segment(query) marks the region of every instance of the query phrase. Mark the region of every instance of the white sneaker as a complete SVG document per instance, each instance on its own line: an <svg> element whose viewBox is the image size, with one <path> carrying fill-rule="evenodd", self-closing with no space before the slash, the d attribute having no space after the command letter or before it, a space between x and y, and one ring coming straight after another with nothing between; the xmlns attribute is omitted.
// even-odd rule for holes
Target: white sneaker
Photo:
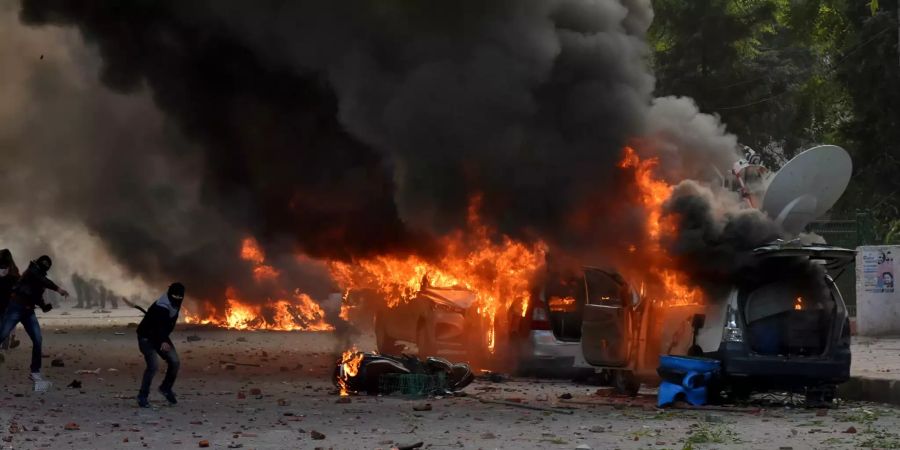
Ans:
<svg viewBox="0 0 900 450"><path fill-rule="evenodd" d="M37 372L34 372L30 374L30 380L34 382L38 382L45 381L45 379L43 378L41 373Z"/></svg>

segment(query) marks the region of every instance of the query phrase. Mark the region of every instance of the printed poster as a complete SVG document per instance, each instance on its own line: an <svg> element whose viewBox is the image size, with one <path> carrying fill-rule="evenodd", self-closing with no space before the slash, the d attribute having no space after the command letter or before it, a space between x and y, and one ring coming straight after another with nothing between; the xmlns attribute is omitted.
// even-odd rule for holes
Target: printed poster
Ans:
<svg viewBox="0 0 900 450"><path fill-rule="evenodd" d="M893 293L895 288L895 274L894 257L892 249L887 247L877 248L864 249L862 252L862 263L863 291L873 293Z"/></svg>

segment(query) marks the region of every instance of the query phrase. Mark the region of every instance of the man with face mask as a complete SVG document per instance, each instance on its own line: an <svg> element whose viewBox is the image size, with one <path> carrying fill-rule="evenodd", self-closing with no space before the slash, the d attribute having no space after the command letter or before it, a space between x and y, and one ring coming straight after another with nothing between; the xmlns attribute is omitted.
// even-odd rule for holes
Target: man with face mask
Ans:
<svg viewBox="0 0 900 450"><path fill-rule="evenodd" d="M161 356L168 364L165 376L159 390L170 404L174 405L178 402L172 389L180 366L180 360L170 337L177 321L180 309L185 293L185 287L177 282L170 285L167 292L150 306L137 329L139 348L145 359L146 367L137 399L139 407L145 408L150 406L148 398L151 384L154 376L158 369L158 362L157 355Z"/></svg>
<svg viewBox="0 0 900 450"><path fill-rule="evenodd" d="M40 307L43 312L48 312L52 309L51 305L46 303L43 297L45 290L50 289L67 298L69 293L47 278L47 273L53 264L49 256L43 255L37 259L30 262L28 267L13 287L11 300L5 312L0 332L0 342L6 339L18 323L22 323L23 327L33 343L30 379L35 382L36 390L41 384L44 388L49 387L49 383L44 380L41 374L42 338L40 327L35 312L35 307Z"/></svg>

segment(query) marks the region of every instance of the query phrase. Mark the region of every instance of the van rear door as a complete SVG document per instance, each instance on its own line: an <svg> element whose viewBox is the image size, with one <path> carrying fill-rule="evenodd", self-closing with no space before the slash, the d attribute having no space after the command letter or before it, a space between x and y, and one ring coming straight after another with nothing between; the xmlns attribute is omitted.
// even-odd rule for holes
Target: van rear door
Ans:
<svg viewBox="0 0 900 450"><path fill-rule="evenodd" d="M765 246L754 249L754 255L764 258L775 257L805 257L815 261L821 261L828 270L834 270L839 269L854 261L856 252L850 249L825 245L800 245L793 242L780 242L780 241Z"/></svg>

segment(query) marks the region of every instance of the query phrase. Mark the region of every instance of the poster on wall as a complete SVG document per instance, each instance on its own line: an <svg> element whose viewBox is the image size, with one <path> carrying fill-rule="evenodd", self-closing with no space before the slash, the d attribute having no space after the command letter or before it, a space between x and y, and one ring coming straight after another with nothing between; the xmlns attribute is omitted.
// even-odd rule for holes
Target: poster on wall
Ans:
<svg viewBox="0 0 900 450"><path fill-rule="evenodd" d="M863 291L871 293L893 293L895 288L894 275L895 277L894 257L892 249L887 247L880 248L876 247L863 250L862 255L862 278Z"/></svg>

